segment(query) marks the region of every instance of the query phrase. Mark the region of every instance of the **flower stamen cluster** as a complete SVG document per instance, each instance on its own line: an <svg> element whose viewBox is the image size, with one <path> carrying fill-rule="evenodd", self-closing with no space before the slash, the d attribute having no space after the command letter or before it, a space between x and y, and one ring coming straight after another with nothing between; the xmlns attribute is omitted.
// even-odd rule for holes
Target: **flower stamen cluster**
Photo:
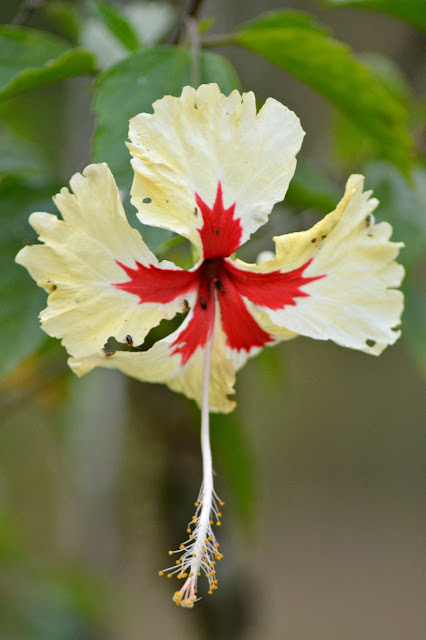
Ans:
<svg viewBox="0 0 426 640"><path fill-rule="evenodd" d="M219 544L216 539L213 526L220 526L222 514L220 509L224 504L213 490L210 496L204 494L204 486L202 486L197 500L195 504L196 510L187 528L188 537L186 541L180 544L178 549L169 551L169 555L180 554L175 564L159 572L160 576L166 575L170 579L174 574L179 579L186 579L181 589L175 592L173 599L176 605L191 608L198 599L197 594L197 585L198 579L203 572L208 581L208 594L212 594L217 588L218 580L216 576L216 563L223 558L223 554L219 551Z"/></svg>

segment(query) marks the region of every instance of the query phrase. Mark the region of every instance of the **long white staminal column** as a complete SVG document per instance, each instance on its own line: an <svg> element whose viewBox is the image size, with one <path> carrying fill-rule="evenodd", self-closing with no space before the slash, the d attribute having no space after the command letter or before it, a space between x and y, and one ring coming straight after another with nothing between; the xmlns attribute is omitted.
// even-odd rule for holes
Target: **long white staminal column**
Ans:
<svg viewBox="0 0 426 640"><path fill-rule="evenodd" d="M169 551L170 555L181 554L175 565L159 572L161 576L165 574L169 577L176 574L179 579L186 579L182 587L172 596L176 604L186 607L192 607L197 598L197 581L202 571L206 575L209 585L208 593L211 594L217 587L217 580L215 576L215 563L223 557L219 552L212 525L220 526L220 508L224 503L220 501L214 490L212 458L210 442L209 423L209 405L210 371L212 352L214 328L214 315L211 328L204 350L202 399L201 418L201 444L203 468L203 480L198 498L195 503L196 511L187 529L189 537L177 550Z"/></svg>

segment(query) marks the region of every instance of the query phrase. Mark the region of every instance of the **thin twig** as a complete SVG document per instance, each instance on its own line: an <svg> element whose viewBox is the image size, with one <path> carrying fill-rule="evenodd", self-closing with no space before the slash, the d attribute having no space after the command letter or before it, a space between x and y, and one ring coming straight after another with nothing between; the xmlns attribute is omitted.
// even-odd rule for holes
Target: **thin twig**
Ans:
<svg viewBox="0 0 426 640"><path fill-rule="evenodd" d="M36 10L41 8L45 2L45 0L25 0L22 4L18 12L12 20L10 24L19 25L23 25L28 22L31 17Z"/></svg>
<svg viewBox="0 0 426 640"><path fill-rule="evenodd" d="M197 16L202 4L203 0L191 0L181 19L179 20L171 39L171 44L177 44L182 36L185 29L185 23L187 18L195 19Z"/></svg>
<svg viewBox="0 0 426 640"><path fill-rule="evenodd" d="M233 45L237 44L235 34L230 34L221 34L206 36L201 39L201 44L203 48L209 48Z"/></svg>
<svg viewBox="0 0 426 640"><path fill-rule="evenodd" d="M191 46L192 70L191 76L192 86L197 87L199 86L201 80L200 69L200 60L201 46L200 37L196 21L191 17L185 17L185 23L186 29L188 34Z"/></svg>

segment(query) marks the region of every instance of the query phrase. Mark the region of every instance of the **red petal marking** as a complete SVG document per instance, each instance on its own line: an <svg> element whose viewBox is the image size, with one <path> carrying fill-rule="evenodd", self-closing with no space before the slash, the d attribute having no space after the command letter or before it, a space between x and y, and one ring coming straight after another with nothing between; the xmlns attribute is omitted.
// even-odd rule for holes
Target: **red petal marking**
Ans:
<svg viewBox="0 0 426 640"><path fill-rule="evenodd" d="M245 296L255 304L264 307L274 310L283 308L289 305L296 306L296 298L305 297L309 297L310 294L301 290L301 287L316 280L323 278L327 274L311 277L304 277L303 273L314 258L311 258L299 268L283 273L278 270L267 273L256 273L238 268L229 259L225 263L225 267L229 276L241 295Z"/></svg>
<svg viewBox="0 0 426 640"><path fill-rule="evenodd" d="M171 346L176 348L172 351L172 355L179 353L181 354L182 366L186 364L199 346L204 347L213 328L215 312L215 304L214 293L211 286L211 281L204 274L203 265L199 271L200 277L200 281L196 305L192 312L192 318L186 326L180 333Z"/></svg>
<svg viewBox="0 0 426 640"><path fill-rule="evenodd" d="M206 203L202 200L198 193L195 194L196 203L200 209L203 219L203 226L197 230L200 234L203 246L204 258L207 259L230 256L241 245L242 227L239 218L234 219L234 215L236 203L232 204L228 209L224 208L221 182L218 183L216 198L212 208L209 208Z"/></svg>
<svg viewBox="0 0 426 640"><path fill-rule="evenodd" d="M151 265L147 267L136 261L136 268L129 267L117 260L117 264L123 269L130 278L129 281L122 283L114 283L113 286L130 293L139 296L141 303L155 302L165 304L170 302L183 295L197 286L198 272L190 272L180 269L164 269Z"/></svg>
<svg viewBox="0 0 426 640"><path fill-rule="evenodd" d="M227 338L226 343L229 347L238 351L244 350L248 352L254 347L262 347L268 343L273 342L274 338L260 327L248 310L245 303L236 287L226 272L226 268L222 268L218 274L218 279L221 285L216 285L218 298L220 302L222 326Z"/></svg>

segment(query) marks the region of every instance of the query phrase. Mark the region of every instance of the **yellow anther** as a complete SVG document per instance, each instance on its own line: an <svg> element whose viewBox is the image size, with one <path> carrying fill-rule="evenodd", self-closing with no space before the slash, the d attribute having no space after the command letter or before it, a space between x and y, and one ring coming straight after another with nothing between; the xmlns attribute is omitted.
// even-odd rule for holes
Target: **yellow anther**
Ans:
<svg viewBox="0 0 426 640"><path fill-rule="evenodd" d="M194 573L192 571L189 573L189 577L193 577Z"/></svg>
<svg viewBox="0 0 426 640"><path fill-rule="evenodd" d="M221 526L221 522L219 521L217 521L216 524L216 526Z"/></svg>
<svg viewBox="0 0 426 640"><path fill-rule="evenodd" d="M217 515L219 518L222 517L222 513L220 512L218 512Z"/></svg>
<svg viewBox="0 0 426 640"><path fill-rule="evenodd" d="M179 560L176 560L176 564L180 564L181 563L181 559L177 559Z"/></svg>
<svg viewBox="0 0 426 640"><path fill-rule="evenodd" d="M193 553L192 556L193 557L195 558L197 554L195 553Z"/></svg>
<svg viewBox="0 0 426 640"><path fill-rule="evenodd" d="M158 573L159 576L163 576L164 574L164 572L160 570Z"/></svg>
<svg viewBox="0 0 426 640"><path fill-rule="evenodd" d="M194 538L193 534L190 534L189 537L189 539L193 539Z"/></svg>
<svg viewBox="0 0 426 640"><path fill-rule="evenodd" d="M180 602L181 606L189 608L192 608L194 603L195 597L191 596L191 597L185 599Z"/></svg>
<svg viewBox="0 0 426 640"><path fill-rule="evenodd" d="M167 573L167 578L171 578L172 576L172 575L170 572L168 575Z"/></svg>
<svg viewBox="0 0 426 640"><path fill-rule="evenodd" d="M208 521L210 522L210 525L213 525L213 520Z"/></svg>
<svg viewBox="0 0 426 640"><path fill-rule="evenodd" d="M222 506L224 506L225 502L223 501L219 501L219 505Z"/></svg>
<svg viewBox="0 0 426 640"><path fill-rule="evenodd" d="M185 548L184 544L181 544L179 547L180 551L181 550Z"/></svg>
<svg viewBox="0 0 426 640"><path fill-rule="evenodd" d="M199 505L198 501L197 503L196 501L194 504L195 507L198 507Z"/></svg>
<svg viewBox="0 0 426 640"><path fill-rule="evenodd" d="M191 533L191 529L188 527L186 531L188 532L186 533Z"/></svg>

